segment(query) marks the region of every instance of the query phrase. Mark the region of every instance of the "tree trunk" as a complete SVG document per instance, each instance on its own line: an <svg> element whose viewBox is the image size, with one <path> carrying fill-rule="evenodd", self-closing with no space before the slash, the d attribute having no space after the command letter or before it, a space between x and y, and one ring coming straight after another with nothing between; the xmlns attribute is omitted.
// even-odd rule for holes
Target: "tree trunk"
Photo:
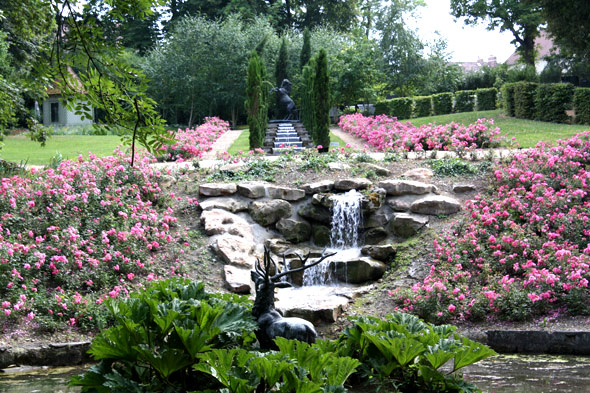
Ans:
<svg viewBox="0 0 590 393"><path fill-rule="evenodd" d="M237 125L237 109L234 105L231 110L231 115L232 129L236 129Z"/></svg>
<svg viewBox="0 0 590 393"><path fill-rule="evenodd" d="M537 35L537 27L532 28L528 26L525 26L522 43L520 49L521 54L523 60L525 64L531 66L535 67L535 39Z"/></svg>
<svg viewBox="0 0 590 393"><path fill-rule="evenodd" d="M191 128L193 116L194 104L194 95L191 99L191 104L189 117L188 126L189 130Z"/></svg>

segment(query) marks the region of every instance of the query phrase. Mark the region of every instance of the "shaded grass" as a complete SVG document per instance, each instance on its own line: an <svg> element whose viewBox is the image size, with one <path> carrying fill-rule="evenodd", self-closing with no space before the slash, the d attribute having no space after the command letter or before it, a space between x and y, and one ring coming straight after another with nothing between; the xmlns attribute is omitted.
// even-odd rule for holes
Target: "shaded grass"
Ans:
<svg viewBox="0 0 590 393"><path fill-rule="evenodd" d="M232 156L240 151L246 152L249 151L249 130L245 129L229 148L228 151ZM336 142L339 144L338 147L344 147L346 144L342 139L330 132L330 142Z"/></svg>
<svg viewBox="0 0 590 393"><path fill-rule="evenodd" d="M466 125L474 122L478 119L483 118L494 119L494 124L500 128L502 134L507 134L509 139L515 137L518 144L522 147L533 147L540 141L548 142L552 143L560 139L567 139L582 131L590 130L590 126L584 125L576 125L553 123L521 119L505 116L502 110L487 111L468 112L418 118L408 120L416 126L432 123L441 124L446 124L453 122L461 123Z"/></svg>
<svg viewBox="0 0 590 393"><path fill-rule="evenodd" d="M118 136L72 135L60 135L52 136L47 142L44 148L39 143L31 141L26 135L17 135L15 136L7 136L4 140L4 147L0 152L0 156L3 160L34 165L47 165L53 157L59 154L65 159L75 159L81 154L87 157L90 152L98 156L105 156L112 155L115 148L122 143Z"/></svg>

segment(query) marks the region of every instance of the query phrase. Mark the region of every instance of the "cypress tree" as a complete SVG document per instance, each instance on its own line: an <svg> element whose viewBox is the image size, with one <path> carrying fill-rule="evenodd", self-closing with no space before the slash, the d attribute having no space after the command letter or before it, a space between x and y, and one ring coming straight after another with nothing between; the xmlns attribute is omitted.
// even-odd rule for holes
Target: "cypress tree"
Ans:
<svg viewBox="0 0 590 393"><path fill-rule="evenodd" d="M265 98L263 84L263 65L255 50L250 56L247 73L247 77L246 100L245 105L248 116L247 121L250 133L249 138L250 149L259 148L263 146L267 122L266 113L267 108Z"/></svg>
<svg viewBox="0 0 590 393"><path fill-rule="evenodd" d="M305 127L308 131L313 141L315 142L314 129L314 125L313 118L314 120L313 99L313 81L314 65L312 59L307 65L303 67L302 76L302 82L303 88L301 94L301 119Z"/></svg>
<svg viewBox="0 0 590 393"><path fill-rule="evenodd" d="M311 36L310 32L308 28L305 28L303 35L303 44L300 55L300 69L303 70L304 66L308 63L311 57Z"/></svg>
<svg viewBox="0 0 590 393"><path fill-rule="evenodd" d="M314 127L313 134L315 137L314 143L328 149L330 143L329 130L329 125L330 97L327 55L325 50L321 49L316 58L315 67L315 74L313 84Z"/></svg>
<svg viewBox="0 0 590 393"><path fill-rule="evenodd" d="M288 64L287 39L283 36L277 59L275 66L275 77L276 85L274 86L280 87L283 80L288 78L287 72ZM275 99L275 105L276 109L277 117L283 117L283 109L280 104L279 100L279 96L280 95L276 94Z"/></svg>

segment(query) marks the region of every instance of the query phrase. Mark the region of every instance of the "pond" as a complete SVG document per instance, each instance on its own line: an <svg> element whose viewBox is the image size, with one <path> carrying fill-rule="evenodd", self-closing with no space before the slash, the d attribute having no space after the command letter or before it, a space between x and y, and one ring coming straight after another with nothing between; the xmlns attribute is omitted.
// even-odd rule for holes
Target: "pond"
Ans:
<svg viewBox="0 0 590 393"><path fill-rule="evenodd" d="M466 379L476 384L485 393L528 393L532 392L543 393L565 393L569 392L584 393L590 393L590 357L570 356L535 355L500 355L466 368L464 372ZM59 392L64 393L79 392L79 389L70 388L66 386L67 381L74 375L80 374L85 370L82 366L72 368L25 368L9 369L0 374L0 392L21 393L50 393Z"/></svg>

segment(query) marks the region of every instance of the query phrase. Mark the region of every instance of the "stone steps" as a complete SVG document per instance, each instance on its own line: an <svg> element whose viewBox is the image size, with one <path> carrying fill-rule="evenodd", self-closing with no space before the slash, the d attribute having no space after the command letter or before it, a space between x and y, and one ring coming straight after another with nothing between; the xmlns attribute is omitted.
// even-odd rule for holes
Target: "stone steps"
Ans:
<svg viewBox="0 0 590 393"><path fill-rule="evenodd" d="M264 150L269 154L278 154L289 151L299 152L305 150L303 149L314 147L307 131L299 121L277 121L269 123L264 143Z"/></svg>

